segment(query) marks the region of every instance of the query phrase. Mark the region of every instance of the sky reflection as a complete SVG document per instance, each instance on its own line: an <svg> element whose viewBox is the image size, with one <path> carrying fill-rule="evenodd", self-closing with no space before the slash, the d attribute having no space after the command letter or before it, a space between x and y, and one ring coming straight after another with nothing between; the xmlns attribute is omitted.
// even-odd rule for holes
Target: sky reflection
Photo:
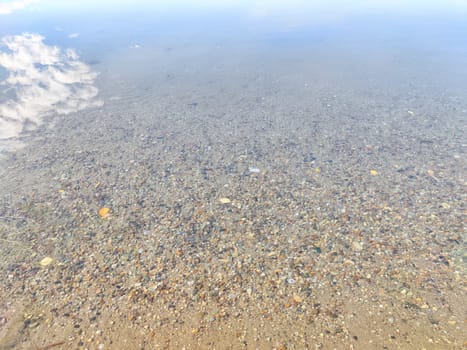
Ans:
<svg viewBox="0 0 467 350"><path fill-rule="evenodd" d="M294 17L322 19L365 14L371 13L375 14L382 13L422 15L431 14L438 14L442 12L459 14L459 12L467 13L467 2L462 0L446 0L442 1L432 0L383 0L379 1L367 0L282 0L163 0L156 1L144 0L128 0L100 1L84 0L77 2L73 2L57 0L9 0L0 2L0 14L8 14L29 7L30 11L39 12L43 11L68 12L82 11L87 12L104 10L111 12L121 12L130 10L137 11L152 11L159 13L170 11L195 10L204 11L223 11L236 12L248 17L280 17L284 19Z"/></svg>
<svg viewBox="0 0 467 350"><path fill-rule="evenodd" d="M97 62L124 54L126 49L161 45L162 38L167 38L181 45L199 44L210 35L221 43L236 36L244 42L245 38L255 40L255 35L261 37L262 43L273 46L288 45L296 40L308 44L331 38L337 43L344 34L345 45L351 40L367 40L371 35L373 41L388 43L389 38L397 47L399 41L420 46L424 44L424 38L428 38L431 46L434 39L444 43L450 40L460 48L465 44L464 31L456 27L457 23L453 18L464 18L467 13L467 2L461 0L429 1L413 0L372 1L368 0L245 0L241 1L227 0L162 0L158 1L138 0L95 1L87 0L76 2L53 0L0 0L0 120L0 140L20 136L26 125L39 125L45 115L70 113L90 107L102 105L95 84L97 76L85 62ZM299 31L304 28L313 28L313 36L308 33L303 37L286 35L290 32Z"/></svg>
<svg viewBox="0 0 467 350"><path fill-rule="evenodd" d="M4 96L9 96L0 106L0 139L6 139L18 136L23 130L26 125L38 125L44 116L52 113L67 114L92 106L98 106L103 105L101 101L94 99L99 91L94 85L97 74L81 61L74 50L68 49L63 51L58 47L45 44L43 36L26 33L21 35L3 37L1 41L0 63L7 71L8 76L1 84Z"/></svg>

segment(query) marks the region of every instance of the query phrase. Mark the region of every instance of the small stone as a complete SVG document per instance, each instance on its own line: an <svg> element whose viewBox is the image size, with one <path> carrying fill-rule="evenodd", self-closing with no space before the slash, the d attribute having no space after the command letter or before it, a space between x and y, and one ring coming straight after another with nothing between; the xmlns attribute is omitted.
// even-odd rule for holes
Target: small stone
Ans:
<svg viewBox="0 0 467 350"><path fill-rule="evenodd" d="M352 248L353 246L354 250L358 251L362 251L363 249L363 247L359 242L355 241L352 244Z"/></svg>
<svg viewBox="0 0 467 350"><path fill-rule="evenodd" d="M110 209L105 207L99 209L98 214L101 218L105 218L109 216Z"/></svg>
<svg viewBox="0 0 467 350"><path fill-rule="evenodd" d="M220 203L225 204L230 204L231 202L231 200L229 198L223 197L219 199Z"/></svg>
<svg viewBox="0 0 467 350"><path fill-rule="evenodd" d="M46 267L53 263L55 260L53 258L49 257L47 257L43 258L40 262L40 264L42 267Z"/></svg>
<svg viewBox="0 0 467 350"><path fill-rule="evenodd" d="M300 295L296 294L293 297L294 302L296 303L300 303L304 300L303 299Z"/></svg>
<svg viewBox="0 0 467 350"><path fill-rule="evenodd" d="M370 174L373 176L374 176L378 175L378 171L374 170L370 170Z"/></svg>
<svg viewBox="0 0 467 350"><path fill-rule="evenodd" d="M249 170L250 173L260 173L260 169L255 167L250 167Z"/></svg>

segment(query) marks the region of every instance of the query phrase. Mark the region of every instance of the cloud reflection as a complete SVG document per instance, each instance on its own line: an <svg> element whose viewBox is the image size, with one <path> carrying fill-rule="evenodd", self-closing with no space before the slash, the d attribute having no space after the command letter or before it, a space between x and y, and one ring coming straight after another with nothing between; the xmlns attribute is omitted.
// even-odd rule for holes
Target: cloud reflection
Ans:
<svg viewBox="0 0 467 350"><path fill-rule="evenodd" d="M8 100L0 102L0 139L16 138L23 130L26 125L38 125L44 116L54 113L66 114L90 107L103 105L102 101L95 99L98 93L98 89L94 85L97 74L91 70L89 66L80 61L78 56L74 50L70 49L63 51L57 47L44 44L44 37L39 35L26 33L21 35L3 37L0 42L0 65L6 69L8 76L0 85L4 88L5 96L9 96Z"/></svg>
<svg viewBox="0 0 467 350"><path fill-rule="evenodd" d="M15 0L17 1L13 1L4 3L0 3L0 15L4 15L12 13L13 11L20 10L35 2L39 1L37 0Z"/></svg>

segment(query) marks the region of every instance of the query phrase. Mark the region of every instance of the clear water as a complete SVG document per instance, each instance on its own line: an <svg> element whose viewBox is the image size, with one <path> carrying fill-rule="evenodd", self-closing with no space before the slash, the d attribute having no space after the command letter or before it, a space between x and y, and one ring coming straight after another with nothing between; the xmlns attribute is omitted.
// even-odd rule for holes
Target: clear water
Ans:
<svg viewBox="0 0 467 350"><path fill-rule="evenodd" d="M467 109L467 6L459 2L406 3L325 2L171 3L126 2L110 3L0 2L0 271L0 349L7 348L202 348L274 348L347 349L351 348L458 349L465 345L465 133Z"/></svg>

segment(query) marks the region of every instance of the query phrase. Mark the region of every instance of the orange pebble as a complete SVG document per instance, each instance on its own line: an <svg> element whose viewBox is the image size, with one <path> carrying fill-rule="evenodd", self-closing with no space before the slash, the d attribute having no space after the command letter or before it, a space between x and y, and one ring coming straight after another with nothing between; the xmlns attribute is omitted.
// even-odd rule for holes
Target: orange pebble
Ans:
<svg viewBox="0 0 467 350"><path fill-rule="evenodd" d="M105 207L99 209L98 213L101 218L105 218L109 215L110 209Z"/></svg>

